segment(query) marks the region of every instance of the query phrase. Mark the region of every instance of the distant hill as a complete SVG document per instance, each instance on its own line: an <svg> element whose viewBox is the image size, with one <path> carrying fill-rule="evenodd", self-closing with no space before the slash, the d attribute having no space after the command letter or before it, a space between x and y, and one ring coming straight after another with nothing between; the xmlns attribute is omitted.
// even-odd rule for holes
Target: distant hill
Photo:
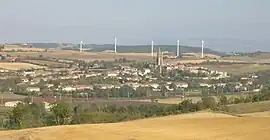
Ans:
<svg viewBox="0 0 270 140"><path fill-rule="evenodd" d="M55 48L59 47L59 44L57 43L32 43L31 42L32 46L39 48Z"/></svg>
<svg viewBox="0 0 270 140"><path fill-rule="evenodd" d="M117 52L122 53L146 53L151 51L151 46L147 45L135 45L131 46L125 45L120 45L118 46L117 47ZM98 52L100 52L108 50L114 50L114 46L109 44L104 44L106 45L86 45L91 48L91 51ZM199 53L201 52L201 48L197 47L183 46L180 47L180 52L183 53ZM156 52L159 47L162 51L175 52L176 52L176 46L174 45L155 45L154 51ZM204 52L208 54L213 54L221 56L227 55L225 54L227 53L215 51L205 47ZM75 47L78 48L80 47Z"/></svg>
<svg viewBox="0 0 270 140"><path fill-rule="evenodd" d="M117 47L117 52L122 53L145 53L150 52L151 45L120 45L118 46ZM48 43L31 43L34 47L41 48L52 48L61 47L62 49L69 50L77 50L79 49L79 45L77 44L71 44L65 43L67 44ZM83 48L88 50L96 52L100 52L108 50L114 50L114 45L112 44L85 44ZM181 46L180 48L180 52L183 53L199 53L201 52L201 48L199 47ZM175 52L176 52L176 46L174 45L155 45L154 51L157 51L158 48L161 48L162 51ZM212 50L208 48L206 48L205 47L204 52L208 54L212 54L222 56L226 55L226 53Z"/></svg>

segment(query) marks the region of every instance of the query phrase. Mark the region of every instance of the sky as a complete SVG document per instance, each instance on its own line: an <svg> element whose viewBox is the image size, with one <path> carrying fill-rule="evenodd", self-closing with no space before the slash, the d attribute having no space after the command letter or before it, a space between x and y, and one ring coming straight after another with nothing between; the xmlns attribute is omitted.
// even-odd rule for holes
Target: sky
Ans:
<svg viewBox="0 0 270 140"><path fill-rule="evenodd" d="M204 40L207 47L222 51L255 51L259 50L266 51L270 51L270 41L268 41L270 34L270 17L269 0L8 0L1 1L0 16L0 43L31 42L62 42L79 43L82 39L85 43L92 44L104 44L113 43L114 36L116 36L119 44L131 45L138 44L150 44L153 39L156 44L175 44L178 38L182 45L199 46L202 39Z"/></svg>

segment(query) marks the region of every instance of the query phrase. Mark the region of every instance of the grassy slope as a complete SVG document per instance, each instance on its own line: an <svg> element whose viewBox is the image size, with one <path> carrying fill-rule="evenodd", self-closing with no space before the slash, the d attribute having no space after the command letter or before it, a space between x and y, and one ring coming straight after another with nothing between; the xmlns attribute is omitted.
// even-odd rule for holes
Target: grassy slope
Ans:
<svg viewBox="0 0 270 140"><path fill-rule="evenodd" d="M240 117L234 117L222 114L206 113L195 113L193 114L189 114L156 118L126 122L111 124L80 125L72 126L62 126L43 128L32 129L16 131L6 131L0 132L1 140L25 139L52 140L64 139L67 140L86 140L90 139L101 140L107 139L114 140L163 140L167 139L174 140L184 139L191 140L204 140L208 139L223 140L237 139L238 140L256 139L257 140L269 138L269 127L270 119L264 118Z"/></svg>
<svg viewBox="0 0 270 140"><path fill-rule="evenodd" d="M270 111L270 101L265 101L263 102L248 103L236 104L232 105L228 105L228 112L230 113L237 114L241 114L250 113L259 112Z"/></svg>
<svg viewBox="0 0 270 140"><path fill-rule="evenodd" d="M246 73L253 72L268 70L270 69L270 65L266 65L250 64L239 64L223 65L218 65L204 64L206 65L202 65L200 66L204 67L214 70L220 71L227 72L231 74L237 75Z"/></svg>

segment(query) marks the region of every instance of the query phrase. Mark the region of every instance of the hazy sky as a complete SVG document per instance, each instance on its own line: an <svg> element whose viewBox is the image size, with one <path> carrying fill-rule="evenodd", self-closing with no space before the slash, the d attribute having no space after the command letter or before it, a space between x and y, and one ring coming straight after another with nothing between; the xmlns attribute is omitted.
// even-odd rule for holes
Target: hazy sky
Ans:
<svg viewBox="0 0 270 140"><path fill-rule="evenodd" d="M254 50L259 49L270 50L270 46L266 46L270 35L270 0L2 0L0 3L0 42L69 42L76 43L83 39L85 43L112 43L113 36L117 36L119 44L144 44L151 43L152 39L158 44L174 44L178 38L183 45L199 45L199 40L203 38L208 46L217 50L240 49L250 49Z"/></svg>

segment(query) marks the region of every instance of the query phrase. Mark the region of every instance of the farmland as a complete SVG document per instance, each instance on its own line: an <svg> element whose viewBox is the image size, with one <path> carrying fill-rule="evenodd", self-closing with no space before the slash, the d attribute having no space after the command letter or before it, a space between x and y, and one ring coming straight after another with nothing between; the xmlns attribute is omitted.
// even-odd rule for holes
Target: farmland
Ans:
<svg viewBox="0 0 270 140"><path fill-rule="evenodd" d="M157 103L168 104L178 104L182 102L184 100L190 99L191 100L195 103L201 100L201 97L186 97L184 98L173 98L159 99L155 99L159 102ZM153 102L149 99L144 99L146 100L137 100L135 101L146 102Z"/></svg>
<svg viewBox="0 0 270 140"><path fill-rule="evenodd" d="M245 114L241 114L242 116L246 116L257 117L270 117L270 111L266 111L264 112L258 112Z"/></svg>
<svg viewBox="0 0 270 140"><path fill-rule="evenodd" d="M24 47L20 45L5 45L5 49L4 47L3 51L8 51L8 52L12 51L12 52L16 51L23 52L41 52L46 50L41 48L36 48L32 47L34 48L30 47L32 48L28 47Z"/></svg>
<svg viewBox="0 0 270 140"><path fill-rule="evenodd" d="M270 70L270 65L254 64L207 64L203 65L200 65L200 66L215 70L219 71L228 72L228 73L236 75L248 73L262 71L266 70Z"/></svg>
<svg viewBox="0 0 270 140"><path fill-rule="evenodd" d="M44 66L53 67L67 67L68 65L67 64L50 61L42 60L25 60L23 61L31 64Z"/></svg>
<svg viewBox="0 0 270 140"><path fill-rule="evenodd" d="M66 126L62 126L39 128L15 131L4 131L0 132L1 140L26 139L53 140L63 139L70 140L78 140L76 139L85 140L91 138L91 139L100 140L108 139L113 140L148 140L152 139L157 140L171 139L169 140L188 139L196 140L215 139L215 140L234 139L241 140L254 139L258 140L269 139L269 127L270 119L263 117L235 117L228 115L202 112L200 113L193 113L189 114L155 118L127 122L108 124L94 124L86 125ZM207 126L207 129L204 127Z"/></svg>
<svg viewBox="0 0 270 140"><path fill-rule="evenodd" d="M253 56L234 56L224 57L224 59L232 60L236 60L249 62L264 63L269 63L270 61L269 62L270 58L270 53L259 53Z"/></svg>
<svg viewBox="0 0 270 140"><path fill-rule="evenodd" d="M47 68L45 67L40 66L27 63L22 63L18 62L14 63L6 62L0 62L0 68L9 70L13 70L28 69L36 69Z"/></svg>
<svg viewBox="0 0 270 140"><path fill-rule="evenodd" d="M243 114L250 113L259 112L270 111L270 103L269 101L265 101L263 102L248 103L236 104L232 105L228 105L228 109L226 110L230 113L237 114Z"/></svg>

